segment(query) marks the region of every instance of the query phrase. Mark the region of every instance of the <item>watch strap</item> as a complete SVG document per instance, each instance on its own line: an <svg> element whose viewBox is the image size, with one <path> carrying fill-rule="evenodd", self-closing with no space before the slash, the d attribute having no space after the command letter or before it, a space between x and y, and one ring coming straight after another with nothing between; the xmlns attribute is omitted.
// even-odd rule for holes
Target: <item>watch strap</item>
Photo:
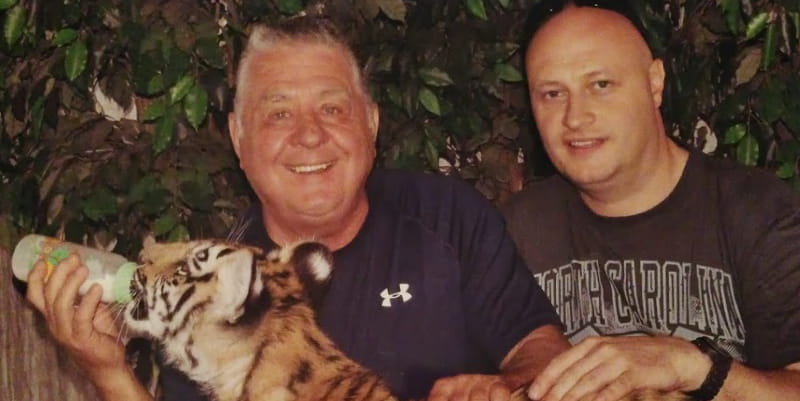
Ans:
<svg viewBox="0 0 800 401"><path fill-rule="evenodd" d="M720 349L712 339L703 336L691 341L699 350L708 355L712 363L711 369L701 385L698 389L685 393L696 401L710 401L718 394L726 379L732 363L732 358L724 350Z"/></svg>

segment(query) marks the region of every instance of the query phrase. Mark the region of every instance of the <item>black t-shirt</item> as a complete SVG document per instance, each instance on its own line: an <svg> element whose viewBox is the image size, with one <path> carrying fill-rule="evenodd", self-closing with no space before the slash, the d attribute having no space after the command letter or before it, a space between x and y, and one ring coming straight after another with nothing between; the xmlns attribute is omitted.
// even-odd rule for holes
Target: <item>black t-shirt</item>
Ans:
<svg viewBox="0 0 800 401"><path fill-rule="evenodd" d="M514 345L532 330L547 324L559 325L558 317L523 263L506 231L501 215L474 189L459 180L435 175L394 171L374 171L370 177L367 186L370 209L364 225L351 243L334 253L334 269L330 287L317 314L321 327L348 356L384 377L394 393L402 399L425 397L436 379L463 373L496 373L500 361ZM234 230L237 240L269 249L274 246L264 230L260 208L255 207L246 214L243 225ZM169 368L161 377L166 400L201 400L193 385Z"/></svg>
<svg viewBox="0 0 800 401"><path fill-rule="evenodd" d="M574 343L589 335L655 334L672 335L690 339L704 334L714 338L737 358L756 368L779 368L800 359L800 197L787 185L768 173L746 168L727 160L716 159L697 153L691 153L683 174L674 190L662 203L643 213L627 217L607 218L595 214L585 205L572 185L558 175L530 185L503 208L509 228L527 264L561 316L567 334Z"/></svg>

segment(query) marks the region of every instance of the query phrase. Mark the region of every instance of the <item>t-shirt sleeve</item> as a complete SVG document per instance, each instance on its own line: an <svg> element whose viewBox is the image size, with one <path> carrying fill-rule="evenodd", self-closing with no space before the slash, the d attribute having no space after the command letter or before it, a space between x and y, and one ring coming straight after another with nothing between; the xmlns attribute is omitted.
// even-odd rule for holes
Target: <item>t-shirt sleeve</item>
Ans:
<svg viewBox="0 0 800 401"><path fill-rule="evenodd" d="M476 203L470 212L469 224L464 226L459 245L463 277L462 285L468 328L495 363L499 364L513 346L533 330L545 325L561 325L559 318L548 299L537 283L517 251L500 213L483 198L471 200Z"/></svg>
<svg viewBox="0 0 800 401"><path fill-rule="evenodd" d="M743 302L743 318L746 332L745 351L748 365L760 369L775 369L800 361L800 236L800 211L795 207L764 225L753 244L753 248L742 257L745 261L739 271L743 278L741 287Z"/></svg>
<svg viewBox="0 0 800 401"><path fill-rule="evenodd" d="M719 185L720 189L720 201L723 206L721 219L723 223L721 237L725 239L738 294L745 334L744 354L748 365L758 369L777 369L800 360L800 269L800 195L788 185L769 173L751 169L744 174L734 172L729 175L725 169L721 169Z"/></svg>

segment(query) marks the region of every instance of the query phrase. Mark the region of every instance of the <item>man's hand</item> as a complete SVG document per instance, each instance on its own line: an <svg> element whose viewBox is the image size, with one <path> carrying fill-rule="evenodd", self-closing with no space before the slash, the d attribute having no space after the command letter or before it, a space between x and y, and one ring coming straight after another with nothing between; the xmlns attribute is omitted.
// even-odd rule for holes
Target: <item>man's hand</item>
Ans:
<svg viewBox="0 0 800 401"><path fill-rule="evenodd" d="M535 380L528 393L530 398L540 401L615 401L636 390L651 389L666 391L691 391L700 386L711 367L711 360L688 341L672 337L637 336L633 337L590 337L555 358Z"/></svg>
<svg viewBox="0 0 800 401"><path fill-rule="evenodd" d="M436 381L426 401L509 401L511 392L500 376L494 375L471 375L470 374L443 378Z"/></svg>
<svg viewBox="0 0 800 401"><path fill-rule="evenodd" d="M69 352L82 368L93 377L101 376L109 369L126 368L124 348L119 338L119 333L113 322L113 315L106 305L100 303L102 289L95 284L76 304L78 297L78 289L88 275L88 270L74 254L55 266L50 278L46 278L46 265L42 262L37 263L29 276L26 298L44 316L50 332L56 341Z"/></svg>

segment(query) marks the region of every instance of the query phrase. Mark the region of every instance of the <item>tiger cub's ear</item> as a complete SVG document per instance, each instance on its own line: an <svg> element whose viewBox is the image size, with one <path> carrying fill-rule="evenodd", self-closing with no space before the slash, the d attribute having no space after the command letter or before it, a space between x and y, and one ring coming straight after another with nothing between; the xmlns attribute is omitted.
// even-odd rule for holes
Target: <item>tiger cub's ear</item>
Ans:
<svg viewBox="0 0 800 401"><path fill-rule="evenodd" d="M315 242L307 242L298 245L294 248L291 260L308 297L311 301L314 307L318 306L327 291L333 267L333 256L329 249L323 244Z"/></svg>

